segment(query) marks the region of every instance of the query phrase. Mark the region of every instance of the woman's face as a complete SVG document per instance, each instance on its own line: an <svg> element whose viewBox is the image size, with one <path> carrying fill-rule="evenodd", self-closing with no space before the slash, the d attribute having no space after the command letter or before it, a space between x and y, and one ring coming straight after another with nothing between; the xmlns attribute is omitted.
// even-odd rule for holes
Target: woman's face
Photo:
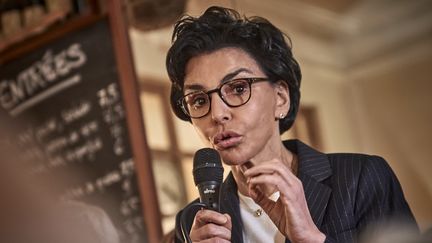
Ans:
<svg viewBox="0 0 432 243"><path fill-rule="evenodd" d="M217 92L211 93L211 108L209 113L202 118L192 119L192 123L200 135L209 145L217 150L226 164L231 165L240 165L250 160L254 164L273 158L274 154L281 146L278 123L277 119L282 112L285 116L289 106L289 97L287 87L282 84L273 84L265 81L252 84L251 89L251 99L245 104L238 107L229 107L219 96ZM199 90L207 91L216 88L222 83L239 78L266 77L255 60L246 52L238 48L224 48L192 58L187 64L184 86L185 94Z"/></svg>

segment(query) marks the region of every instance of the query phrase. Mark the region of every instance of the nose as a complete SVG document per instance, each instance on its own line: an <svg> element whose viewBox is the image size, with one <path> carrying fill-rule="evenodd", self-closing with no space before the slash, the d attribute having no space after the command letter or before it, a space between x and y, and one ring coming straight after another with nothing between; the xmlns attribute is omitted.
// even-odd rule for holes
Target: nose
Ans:
<svg viewBox="0 0 432 243"><path fill-rule="evenodd" d="M217 93L214 93L212 98L211 96L211 112L210 110L212 120L220 124L224 123L230 120L231 120L231 112L230 108L222 99Z"/></svg>

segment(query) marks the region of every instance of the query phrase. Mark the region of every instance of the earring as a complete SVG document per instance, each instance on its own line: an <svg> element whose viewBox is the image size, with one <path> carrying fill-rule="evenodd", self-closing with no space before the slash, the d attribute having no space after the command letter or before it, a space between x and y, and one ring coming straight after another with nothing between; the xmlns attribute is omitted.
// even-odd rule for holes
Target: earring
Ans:
<svg viewBox="0 0 432 243"><path fill-rule="evenodd" d="M279 118L282 119L284 118L284 114L282 113L280 113Z"/></svg>

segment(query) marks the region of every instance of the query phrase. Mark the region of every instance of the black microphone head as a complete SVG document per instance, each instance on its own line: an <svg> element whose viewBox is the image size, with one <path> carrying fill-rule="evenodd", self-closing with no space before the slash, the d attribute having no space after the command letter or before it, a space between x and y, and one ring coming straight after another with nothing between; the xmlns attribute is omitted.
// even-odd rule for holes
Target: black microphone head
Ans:
<svg viewBox="0 0 432 243"><path fill-rule="evenodd" d="M208 148L204 148L199 150L195 154L193 164L193 173L195 185L198 185L203 182L208 181L214 181L222 184L223 176L223 169L219 153L214 149Z"/></svg>

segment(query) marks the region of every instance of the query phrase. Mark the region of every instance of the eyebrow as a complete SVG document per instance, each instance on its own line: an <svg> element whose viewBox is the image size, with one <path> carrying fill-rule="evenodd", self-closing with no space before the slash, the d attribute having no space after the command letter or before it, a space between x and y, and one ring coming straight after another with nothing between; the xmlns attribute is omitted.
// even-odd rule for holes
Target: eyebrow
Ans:
<svg viewBox="0 0 432 243"><path fill-rule="evenodd" d="M247 73L252 74L252 71L246 68L240 68L228 74L227 74L221 79L220 83L222 84L231 80L240 73L244 72ZM189 85L184 85L184 90L203 90L204 88L202 85L198 84L191 84Z"/></svg>

